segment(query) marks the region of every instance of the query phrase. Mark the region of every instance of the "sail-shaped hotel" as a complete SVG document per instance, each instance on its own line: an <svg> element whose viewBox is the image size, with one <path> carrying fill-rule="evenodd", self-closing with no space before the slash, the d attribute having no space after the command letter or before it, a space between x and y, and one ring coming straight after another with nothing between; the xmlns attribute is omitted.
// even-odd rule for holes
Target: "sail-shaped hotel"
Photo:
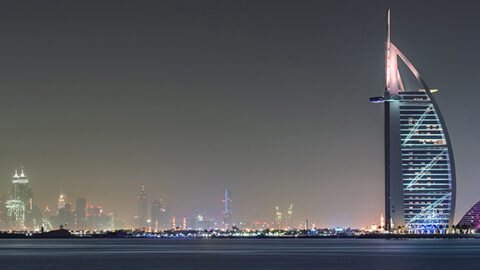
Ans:
<svg viewBox="0 0 480 270"><path fill-rule="evenodd" d="M453 222L455 203L456 184L454 160L452 148L446 126L438 106L434 99L433 94L436 90L430 89L412 64L398 48L390 40L390 11L388 11L387 36L385 51L385 57L386 87L384 96L369 99L374 103L383 103L385 110L385 214L386 226L389 230L400 229L416 233L429 233L444 229Z"/></svg>

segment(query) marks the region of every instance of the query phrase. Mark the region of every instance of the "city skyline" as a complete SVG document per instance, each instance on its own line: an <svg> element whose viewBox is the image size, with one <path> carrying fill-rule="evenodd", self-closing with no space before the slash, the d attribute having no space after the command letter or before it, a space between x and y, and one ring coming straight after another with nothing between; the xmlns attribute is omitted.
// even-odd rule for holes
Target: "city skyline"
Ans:
<svg viewBox="0 0 480 270"><path fill-rule="evenodd" d="M271 217L261 217L254 220L241 220L235 221L231 205L233 201L229 190L224 191L222 202L221 214L208 217L202 214L208 211L200 211L194 216L183 216L181 224L176 223L176 219L182 215L171 213L171 204L166 204L162 198L149 199L145 186L141 186L137 195L137 215L130 216L126 219L121 218L118 210L104 209L101 205L87 204L86 198L69 199L62 188L59 189L57 203L54 207L45 206L44 208L40 207L33 201L34 193L29 186L30 181L26 175L22 165L20 175L16 169L12 177L12 183L8 193L0 198L0 230L51 230L57 228L62 228L79 231L96 231L122 229L137 229L158 232L164 230L181 228L196 229L213 229L230 230L234 228L248 229L259 228L301 228L305 225L301 223L296 224L293 218L293 203L284 214L275 205L275 221L271 221Z"/></svg>
<svg viewBox="0 0 480 270"><path fill-rule="evenodd" d="M446 4L431 5L407 1L401 4L373 0L368 7L352 1L348 6L333 2L301 3L293 7L286 3L278 3L272 13L268 3L219 3L183 5L167 2L160 4L96 4L96 10L81 4L49 5L44 16L37 5L5 4L0 10L0 33L4 34L0 86L4 91L1 107L3 127L0 163L0 195L10 189L12 169L25 166L38 207L56 208L60 187L72 202L79 198L115 211L123 209L122 218L128 219L137 212L137 194L140 187L145 186L151 199L162 198L172 206L180 224L183 216L193 217L199 214L221 218L222 194L226 188L235 194L234 219L253 220L263 216L273 220L275 204L286 210L293 201L298 220L307 218L321 227L337 226L358 227L375 222L384 210L383 139L382 108L368 104L368 97L379 95L384 85L383 71L384 13L390 6L395 12L395 42L414 63L434 89L439 89L435 96L449 127L457 168L457 203L455 224L480 197L477 178L478 162L474 154L480 146L471 144L479 130L465 119L479 113L475 101L479 94L474 91L475 66L478 56L472 53L480 42L473 34L477 24L473 10ZM424 13L435 14L437 19L426 18Z"/></svg>

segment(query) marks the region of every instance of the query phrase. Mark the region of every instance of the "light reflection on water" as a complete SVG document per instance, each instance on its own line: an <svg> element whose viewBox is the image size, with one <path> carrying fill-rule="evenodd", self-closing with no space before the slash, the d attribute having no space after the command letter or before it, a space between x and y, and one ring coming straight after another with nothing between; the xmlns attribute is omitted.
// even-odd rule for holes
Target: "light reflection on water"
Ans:
<svg viewBox="0 0 480 270"><path fill-rule="evenodd" d="M275 269L423 269L449 269L467 266L471 269L479 269L480 261L480 240L463 239L459 240L401 240L361 239L212 239L208 240L164 239L0 239L0 269L136 269Z"/></svg>

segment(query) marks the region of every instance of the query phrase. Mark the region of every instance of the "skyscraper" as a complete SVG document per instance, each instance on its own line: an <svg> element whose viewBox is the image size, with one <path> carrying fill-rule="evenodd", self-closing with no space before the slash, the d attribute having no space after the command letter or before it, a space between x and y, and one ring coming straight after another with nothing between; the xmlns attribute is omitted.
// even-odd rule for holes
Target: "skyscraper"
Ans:
<svg viewBox="0 0 480 270"><path fill-rule="evenodd" d="M26 177L22 168L21 174L19 176L16 170L14 177L13 175L12 185L8 195L8 198L5 204L5 206L7 213L7 227L11 229L24 229L30 222L33 206L33 194L29 186L29 181Z"/></svg>
<svg viewBox="0 0 480 270"><path fill-rule="evenodd" d="M455 186L456 182L454 161L452 148L446 127L438 106L434 99L433 94L436 90L430 89L413 65L397 47L390 40L390 10L387 17L386 66L386 87L384 96L369 99L374 103L384 103L385 113L385 220L387 229L395 229L402 228L409 231L429 233L452 224L455 206Z"/></svg>
<svg viewBox="0 0 480 270"><path fill-rule="evenodd" d="M5 204L5 200L3 196L0 196L0 230L6 230L6 221L5 223L6 217Z"/></svg>
<svg viewBox="0 0 480 270"><path fill-rule="evenodd" d="M275 222L277 226L278 229L281 229L282 228L283 214L280 210L278 205L276 206L275 207Z"/></svg>
<svg viewBox="0 0 480 270"><path fill-rule="evenodd" d="M287 212L287 217L286 215L287 220L286 221L286 225L289 227L293 225L292 223L293 211L293 203L291 203L289 208Z"/></svg>
<svg viewBox="0 0 480 270"><path fill-rule="evenodd" d="M84 198L78 198L76 202L75 221L75 229L86 229L87 222L86 221L87 216L85 215L87 214L86 207L86 199Z"/></svg>
<svg viewBox="0 0 480 270"><path fill-rule="evenodd" d="M146 194L144 186L142 186L137 198L138 200L138 228L146 228L147 226L148 212L148 207L147 194Z"/></svg>
<svg viewBox="0 0 480 270"><path fill-rule="evenodd" d="M76 224L75 221L75 212L72 208L72 204L71 202L67 202L66 199L67 198L65 194L61 192L59 196L59 200L57 214L58 215L50 217L50 222L53 227L54 228L58 228L62 226L62 227L70 229L74 229Z"/></svg>
<svg viewBox="0 0 480 270"><path fill-rule="evenodd" d="M87 224L87 228L90 230L97 230L102 229L101 226L101 220L103 215L103 211L101 207L92 205L87 205L86 208Z"/></svg>
<svg viewBox="0 0 480 270"><path fill-rule="evenodd" d="M61 191L60 192L58 201L57 210L57 215L60 210L61 209L65 208L67 200L67 196Z"/></svg>
<svg viewBox="0 0 480 270"><path fill-rule="evenodd" d="M150 214L151 224L152 229L156 231L164 227L166 217L165 214L165 210L162 206L162 199L157 199L152 201Z"/></svg>
<svg viewBox="0 0 480 270"><path fill-rule="evenodd" d="M227 229L232 226L232 211L231 206L232 202L231 195L229 190L225 190L224 193L224 198L222 201L224 205L222 213L223 215L223 224L226 230Z"/></svg>

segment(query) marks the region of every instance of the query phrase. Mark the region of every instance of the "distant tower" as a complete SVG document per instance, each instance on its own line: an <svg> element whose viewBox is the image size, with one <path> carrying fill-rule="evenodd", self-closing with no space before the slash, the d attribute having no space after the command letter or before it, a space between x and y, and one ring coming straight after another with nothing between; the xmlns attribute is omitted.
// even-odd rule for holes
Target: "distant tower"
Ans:
<svg viewBox="0 0 480 270"><path fill-rule="evenodd" d="M86 229L87 222L86 221L87 216L86 205L86 199L84 198L78 198L76 202L75 222L75 229Z"/></svg>
<svg viewBox="0 0 480 270"><path fill-rule="evenodd" d="M182 230L184 230L185 232L186 228L186 217L183 217L183 223Z"/></svg>
<svg viewBox="0 0 480 270"><path fill-rule="evenodd" d="M146 194L144 186L142 186L137 198L138 198L138 214L139 222L138 227L140 228L144 228L147 226L148 212L148 207L147 194Z"/></svg>
<svg viewBox="0 0 480 270"><path fill-rule="evenodd" d="M165 213L165 209L163 208L162 207L162 199L157 199L152 201L150 213L151 223L153 226L156 232L163 226L164 222Z"/></svg>
<svg viewBox="0 0 480 270"><path fill-rule="evenodd" d="M107 215L110 219L109 223L110 227L110 230L115 230L116 224L115 219L116 221L116 216L117 216L115 212L111 212Z"/></svg>
<svg viewBox="0 0 480 270"><path fill-rule="evenodd" d="M224 205L224 208L222 212L223 216L223 224L226 230L227 229L232 226L232 213L231 206L232 202L231 195L229 191L230 190L225 190L224 194L224 198L222 201Z"/></svg>
<svg viewBox="0 0 480 270"><path fill-rule="evenodd" d="M43 212L43 216L47 218L50 217L51 210L50 210L48 205L47 205L44 210Z"/></svg>
<svg viewBox="0 0 480 270"><path fill-rule="evenodd" d="M29 186L29 181L26 177L22 168L21 174L19 176L17 171L15 171L15 175L13 176L12 185L8 195L6 203L7 225L10 229L24 229L26 225L29 225L31 217L33 206L33 194Z"/></svg>
<svg viewBox="0 0 480 270"><path fill-rule="evenodd" d="M66 195L61 191L60 190L59 200L58 198L58 204L57 213L61 210L59 209L64 209L66 205L67 199Z"/></svg>
<svg viewBox="0 0 480 270"><path fill-rule="evenodd" d="M67 197L63 192L61 188L60 190L57 206L57 215L53 220L52 225L57 228L61 226L63 227L68 226L68 228L72 228L73 229L75 225L75 216L73 212L72 211L72 207L71 202L68 202Z"/></svg>
<svg viewBox="0 0 480 270"><path fill-rule="evenodd" d="M380 220L380 229L383 231L385 228L385 221L384 216L382 213Z"/></svg>
<svg viewBox="0 0 480 270"><path fill-rule="evenodd" d="M281 211L280 211L278 206L276 206L275 209L275 216L276 224L279 229L281 228L281 223L283 219L283 215Z"/></svg>
<svg viewBox="0 0 480 270"><path fill-rule="evenodd" d="M293 213L293 204L291 204L287 212L287 226L291 226L292 219Z"/></svg>

